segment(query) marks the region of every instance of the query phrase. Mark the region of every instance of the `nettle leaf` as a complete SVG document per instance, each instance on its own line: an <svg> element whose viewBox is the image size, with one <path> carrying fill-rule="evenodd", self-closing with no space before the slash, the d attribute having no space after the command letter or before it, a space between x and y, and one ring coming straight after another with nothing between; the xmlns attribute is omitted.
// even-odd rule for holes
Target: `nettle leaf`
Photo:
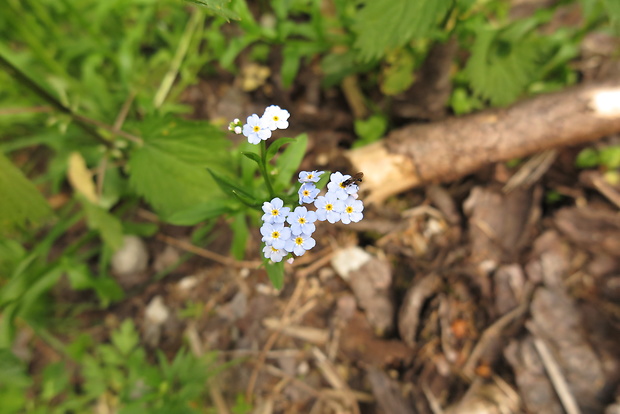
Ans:
<svg viewBox="0 0 620 414"><path fill-rule="evenodd" d="M231 0L185 0L198 5L203 6L216 15L224 18L227 20L239 20L240 18L239 14L233 10L230 5Z"/></svg>
<svg viewBox="0 0 620 414"><path fill-rule="evenodd" d="M541 53L540 43L533 36L526 36L520 39L512 39L508 40L502 36L502 32L492 29L483 29L477 32L476 40L472 48L472 53L464 71L477 95L490 100L493 105L500 106L506 105L514 101L536 77L537 70L541 67L539 62Z"/></svg>
<svg viewBox="0 0 620 414"><path fill-rule="evenodd" d="M227 171L230 167L230 155L227 149L229 143L224 137L223 133L209 123L167 118L143 121L138 127L145 143L131 152L129 162L130 183L137 193L145 198L162 216L168 216L177 211L184 210L201 203L205 203L223 196L206 168L216 171Z"/></svg>
<svg viewBox="0 0 620 414"><path fill-rule="evenodd" d="M0 154L0 232L12 230L16 227L21 227L28 223L35 223L40 222L52 215L52 211L46 200L39 192L31 181L27 179L21 171L16 167L2 154Z"/></svg>
<svg viewBox="0 0 620 414"><path fill-rule="evenodd" d="M420 0L414 1L392 0L384 0L380 1L368 1L359 12L352 30L358 35L354 46L360 50L360 56L364 61L379 58L389 49L400 47L417 37L426 37L437 27L444 18L452 5L452 0Z"/></svg>

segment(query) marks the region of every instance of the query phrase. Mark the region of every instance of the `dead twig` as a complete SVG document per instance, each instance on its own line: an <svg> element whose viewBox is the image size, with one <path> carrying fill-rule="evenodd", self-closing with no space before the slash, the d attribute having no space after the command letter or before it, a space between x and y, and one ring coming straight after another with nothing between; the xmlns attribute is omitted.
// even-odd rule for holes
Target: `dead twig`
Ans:
<svg viewBox="0 0 620 414"><path fill-rule="evenodd" d="M242 268L257 268L263 263L260 261L239 261L234 259L199 247L187 242L168 236L159 233L156 237L157 239L166 243L197 255L214 261L227 266Z"/></svg>

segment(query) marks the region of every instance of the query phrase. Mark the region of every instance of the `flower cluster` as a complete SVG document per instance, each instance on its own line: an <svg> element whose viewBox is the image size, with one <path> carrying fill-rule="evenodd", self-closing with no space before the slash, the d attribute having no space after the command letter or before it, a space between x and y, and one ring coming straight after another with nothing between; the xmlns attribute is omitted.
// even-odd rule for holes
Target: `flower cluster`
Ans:
<svg viewBox="0 0 620 414"><path fill-rule="evenodd" d="M265 244L263 251L265 257L275 262L279 262L290 253L300 256L315 246L315 240L311 237L316 228L315 221L326 221L333 223L340 221L345 224L360 221L363 217L363 211L364 207L362 201L357 199L358 185L350 182L351 176L338 172L331 174L326 193L320 197L316 184L324 172L320 171L302 171L299 175L299 182L302 184L298 192L300 205L292 211L289 207L284 207L283 201L277 197L263 204L262 208L264 212L262 219L264 223L261 228L262 240ZM313 204L316 211L310 210L300 204Z"/></svg>
<svg viewBox="0 0 620 414"><path fill-rule="evenodd" d="M266 140L270 138L273 130L280 129L285 129L289 127L288 119L290 115L288 111L276 105L271 105L266 108L264 113L261 118L257 114L253 114L247 117L246 123L242 127L240 120L236 119L230 123L228 129L238 134L242 134L248 138L248 142L252 144L259 144L262 140Z"/></svg>

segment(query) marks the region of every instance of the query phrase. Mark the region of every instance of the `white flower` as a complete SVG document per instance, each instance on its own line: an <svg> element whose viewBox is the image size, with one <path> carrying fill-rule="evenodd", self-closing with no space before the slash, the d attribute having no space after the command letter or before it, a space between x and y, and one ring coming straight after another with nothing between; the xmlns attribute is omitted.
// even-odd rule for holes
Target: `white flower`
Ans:
<svg viewBox="0 0 620 414"><path fill-rule="evenodd" d="M266 245L263 249L263 253L265 258L269 259L274 262L280 262L283 258L285 256L289 253L283 249L278 249L272 246L268 245Z"/></svg>
<svg viewBox="0 0 620 414"><path fill-rule="evenodd" d="M247 137L249 143L254 144L258 144L262 140L266 140L271 137L271 130L267 126L264 121L255 114L253 114L247 118L247 123L243 127L243 135Z"/></svg>
<svg viewBox="0 0 620 414"><path fill-rule="evenodd" d="M343 202L344 208L340 215L341 223L348 224L352 222L358 222L364 217L362 212L364 208L362 201L355 198L350 196Z"/></svg>
<svg viewBox="0 0 620 414"><path fill-rule="evenodd" d="M276 197L269 202L264 202L262 208L265 214L262 216L262 220L267 223L283 223L290 211L290 207L283 207L283 201L279 198Z"/></svg>
<svg viewBox="0 0 620 414"><path fill-rule="evenodd" d="M271 130L281 129L285 129L289 127L288 118L291 116L287 110L283 109L276 105L272 105L267 107L261 119L265 122L266 126Z"/></svg>

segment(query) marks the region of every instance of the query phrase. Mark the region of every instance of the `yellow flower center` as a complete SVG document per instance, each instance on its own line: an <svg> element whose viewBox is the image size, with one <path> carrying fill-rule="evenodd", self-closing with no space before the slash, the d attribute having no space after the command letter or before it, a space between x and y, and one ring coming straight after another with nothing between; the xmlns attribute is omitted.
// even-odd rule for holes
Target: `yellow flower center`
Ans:
<svg viewBox="0 0 620 414"><path fill-rule="evenodd" d="M310 191L309 190L305 190L301 193L305 196L309 196L310 195Z"/></svg>
<svg viewBox="0 0 620 414"><path fill-rule="evenodd" d="M277 249L272 246L271 247L272 252L278 252L279 249Z"/></svg>
<svg viewBox="0 0 620 414"><path fill-rule="evenodd" d="M343 185L344 181L339 184L340 188L341 188L345 189L346 187L347 186Z"/></svg>
<svg viewBox="0 0 620 414"><path fill-rule="evenodd" d="M308 174L307 177L307 179L311 180L313 177L313 175L312 174Z"/></svg>
<svg viewBox="0 0 620 414"><path fill-rule="evenodd" d="M257 125L253 127L253 131L255 132L259 132L261 128L259 128L261 127Z"/></svg>
<svg viewBox="0 0 620 414"><path fill-rule="evenodd" d="M277 116L273 116L273 120L277 122L277 120L278 122L280 118L278 117L280 116L275 115Z"/></svg>
<svg viewBox="0 0 620 414"><path fill-rule="evenodd" d="M328 212L329 211L333 210L333 205L331 204L326 204L325 208Z"/></svg>
<svg viewBox="0 0 620 414"><path fill-rule="evenodd" d="M271 212L272 216L277 216L279 214L279 210L277 209L273 209Z"/></svg>
<svg viewBox="0 0 620 414"><path fill-rule="evenodd" d="M272 231L272 238L276 239L280 237L280 233L278 231L274 231L273 233Z"/></svg>
<svg viewBox="0 0 620 414"><path fill-rule="evenodd" d="M353 208L351 206L347 206L345 209L346 213L350 213L349 214L353 212Z"/></svg>
<svg viewBox="0 0 620 414"><path fill-rule="evenodd" d="M303 239L302 237L296 237L295 239L295 243L298 245L302 245L304 240Z"/></svg>
<svg viewBox="0 0 620 414"><path fill-rule="evenodd" d="M304 224L306 223L306 219L303 217L299 217L298 221L300 224Z"/></svg>

